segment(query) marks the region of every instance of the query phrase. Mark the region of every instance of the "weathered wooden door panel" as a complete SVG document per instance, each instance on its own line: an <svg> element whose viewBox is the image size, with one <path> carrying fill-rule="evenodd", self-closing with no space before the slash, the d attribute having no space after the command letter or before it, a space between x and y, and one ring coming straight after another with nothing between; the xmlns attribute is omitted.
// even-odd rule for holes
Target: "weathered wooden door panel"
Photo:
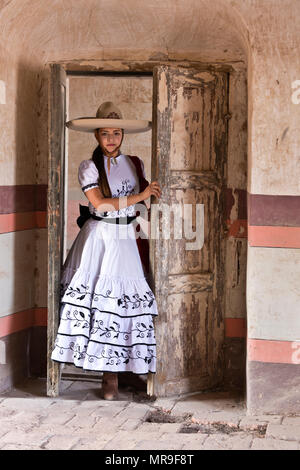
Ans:
<svg viewBox="0 0 300 470"><path fill-rule="evenodd" d="M157 355L157 373L154 380L153 393L160 396L196 391L214 386L221 381L223 373L224 315L225 209L225 186L227 151L227 111L228 75L223 72L207 72L168 66L159 66L154 69L153 136L152 180L158 179L164 191L158 204L162 212L160 224L163 230L170 219L165 207L176 207L190 220L192 229L199 237L204 222L203 242L188 250L187 243L196 241L188 238L182 221L182 237L175 238L173 228L169 239L151 239L151 260L155 282L155 293L160 314L156 321ZM196 206L202 207L202 218L197 221ZM153 210L151 230L154 225L154 214ZM189 214L187 209L189 204L192 209Z"/></svg>
<svg viewBox="0 0 300 470"><path fill-rule="evenodd" d="M179 240L170 239L169 244L169 248L172 255L169 260L169 275L181 273L181 271L189 273L198 273L199 269L203 272L213 272L213 241L220 236L216 226L211 226L204 223L204 239L206 242L201 249L195 250L189 250L185 249L187 242L186 237ZM207 189L200 189L196 190L191 188L185 189L173 189L171 196L171 204L176 205L180 205L183 209L183 214L190 215L186 211L187 205L191 205L190 213L193 219L190 225L194 233L196 229L195 210L196 204L204 206L204 214L208 220L213 218L215 213L218 209L215 204L215 191ZM181 231L184 232L184 226Z"/></svg>
<svg viewBox="0 0 300 470"><path fill-rule="evenodd" d="M59 392L60 366L58 363L54 363L50 358L53 349L58 327L59 317L60 287L60 276L64 250L63 244L64 242L64 196L65 164L65 132L66 110L66 74L63 68L59 64L50 65L49 102L49 149L48 172L48 315L47 376L47 396L57 396Z"/></svg>

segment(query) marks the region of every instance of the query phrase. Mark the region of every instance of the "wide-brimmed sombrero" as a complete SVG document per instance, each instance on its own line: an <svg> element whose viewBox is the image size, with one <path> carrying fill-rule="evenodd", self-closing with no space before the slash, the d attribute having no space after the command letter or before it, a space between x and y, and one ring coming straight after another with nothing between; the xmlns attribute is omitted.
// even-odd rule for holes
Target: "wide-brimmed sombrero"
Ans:
<svg viewBox="0 0 300 470"><path fill-rule="evenodd" d="M128 120L124 119L120 110L113 102L104 102L99 106L95 117L83 117L71 120L66 123L67 127L74 130L86 132L94 132L95 129L102 128L119 128L124 129L124 133L139 133L147 131L151 129L151 121L143 120Z"/></svg>

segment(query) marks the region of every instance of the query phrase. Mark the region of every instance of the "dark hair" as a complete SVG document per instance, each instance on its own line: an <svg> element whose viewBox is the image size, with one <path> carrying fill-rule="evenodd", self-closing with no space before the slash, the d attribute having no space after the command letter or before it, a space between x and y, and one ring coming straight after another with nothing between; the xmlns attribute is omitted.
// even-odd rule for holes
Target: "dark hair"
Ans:
<svg viewBox="0 0 300 470"><path fill-rule="evenodd" d="M99 180L98 180L100 188L104 197L111 198L112 196L111 190L108 182L107 177L105 170L104 163L104 158L102 150L100 146L101 145L98 145L93 152L92 159L94 162L97 168L99 175Z"/></svg>
<svg viewBox="0 0 300 470"><path fill-rule="evenodd" d="M98 145L93 152L92 159L94 162L97 168L99 175L99 180L98 180L100 188L104 197L111 198L112 198L112 195L110 187L108 181L104 165L104 158L102 150L100 146L101 145ZM122 135L121 146L124 136L124 131L122 128Z"/></svg>

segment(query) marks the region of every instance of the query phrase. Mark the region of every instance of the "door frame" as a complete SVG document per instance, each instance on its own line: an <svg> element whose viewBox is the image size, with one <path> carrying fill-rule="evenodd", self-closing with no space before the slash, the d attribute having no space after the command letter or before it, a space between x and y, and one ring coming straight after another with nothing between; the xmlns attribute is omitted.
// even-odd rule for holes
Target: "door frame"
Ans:
<svg viewBox="0 0 300 470"><path fill-rule="evenodd" d="M61 74L60 70L64 72L66 76L104 76L114 76L153 75L154 68L159 65L169 65L197 69L201 71L211 70L215 71L234 72L234 68L229 64L215 64L190 61L132 61L110 60L99 60L91 62L77 61L53 63L48 63L49 77L49 106L48 153L49 157L48 164L48 314L47 337L47 395L53 397L59 396L59 385L61 369L59 363L53 363L50 358L57 332L59 320L58 316L60 291L60 274L64 249L63 244L64 237L63 232L64 219L60 215L65 213L65 194L60 192L61 177L65 178L65 166L60 167L56 153L61 144L50 134L51 120L60 120L62 116L51 109L51 103L57 99L57 92L51 84L51 70L56 70L55 74ZM155 254L155 240L150 239L149 244L152 281L149 285L155 294L156 263ZM151 169L150 180L156 180L158 176L155 148L152 144ZM147 395L153 396L155 389L155 374L148 374L147 383ZM66 130L64 125L64 165L67 157L67 143ZM68 103L68 90L66 85L65 117L67 121ZM152 132L152 142L155 138L155 132Z"/></svg>
<svg viewBox="0 0 300 470"><path fill-rule="evenodd" d="M64 250L63 242L64 240L63 233L65 221L65 196L62 190L65 186L64 182L65 178L65 166L66 134L65 125L67 105L67 93L66 89L67 85L66 74L63 68L58 64L51 64L49 72L48 105L48 156L48 189L47 194L48 224L48 300L47 337L47 395L53 397L59 396L59 385L61 368L59 363L54 363L51 359L51 353L53 349L58 327L59 319L60 287L60 279Z"/></svg>

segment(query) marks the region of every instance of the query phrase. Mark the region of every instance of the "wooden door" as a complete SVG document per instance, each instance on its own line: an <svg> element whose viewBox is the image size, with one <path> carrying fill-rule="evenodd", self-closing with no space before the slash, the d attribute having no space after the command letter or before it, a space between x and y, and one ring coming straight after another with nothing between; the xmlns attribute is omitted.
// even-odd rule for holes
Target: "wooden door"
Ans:
<svg viewBox="0 0 300 470"><path fill-rule="evenodd" d="M151 214L150 256L159 315L155 320L157 347L157 371L148 390L158 396L174 395L210 388L221 382L224 368L224 287L225 237L226 229L224 217L225 211L225 187L227 144L228 80L227 73L194 70L169 66L157 66L154 71L153 132L152 181L158 180L162 188L162 196L158 203L162 213L160 224L161 228L168 223L168 217L162 208L173 205L185 210L185 204L193 204L193 231L198 230L195 218L197 203L204 209L204 245L198 249L186 250L186 244L192 241L185 238L184 233L182 239L153 239L152 235L155 228L154 210Z"/></svg>
<svg viewBox="0 0 300 470"><path fill-rule="evenodd" d="M60 276L64 253L64 232L65 222L64 211L65 165L65 134L66 108L66 74L63 68L57 64L52 64L50 68L49 99L49 149L48 172L48 310L47 365L47 395L54 397L59 395L60 364L54 362L50 359L57 333L59 318L60 286Z"/></svg>

